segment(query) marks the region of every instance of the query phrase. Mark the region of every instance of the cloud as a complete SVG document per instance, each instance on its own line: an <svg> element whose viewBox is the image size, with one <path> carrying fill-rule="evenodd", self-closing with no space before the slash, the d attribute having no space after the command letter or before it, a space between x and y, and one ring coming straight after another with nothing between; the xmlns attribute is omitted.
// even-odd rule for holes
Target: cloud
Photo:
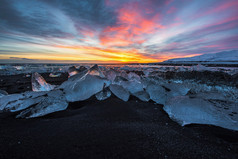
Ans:
<svg viewBox="0 0 238 159"><path fill-rule="evenodd" d="M99 62L112 61L125 62L129 61L138 62L150 62L161 61L167 58L187 56L206 53L216 52L227 49L238 49L237 42L238 27L237 8L238 4L236 0L222 1L224 0L193 1L183 0L179 1L169 0L77 0L18 0L1 0L0 11L0 59L20 61L31 61L36 62L48 59L52 60L71 61L91 61ZM20 59L14 59L9 57L17 57Z"/></svg>

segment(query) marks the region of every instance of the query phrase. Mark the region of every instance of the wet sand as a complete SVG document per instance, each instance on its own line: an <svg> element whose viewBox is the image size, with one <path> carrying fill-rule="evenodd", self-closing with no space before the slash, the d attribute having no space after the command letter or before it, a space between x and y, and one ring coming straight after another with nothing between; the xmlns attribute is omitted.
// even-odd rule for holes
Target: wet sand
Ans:
<svg viewBox="0 0 238 159"><path fill-rule="evenodd" d="M15 119L15 114L0 114L0 158L62 158L238 158L238 132L225 129L218 127L206 125L192 125L183 127L171 120L163 110L161 105L154 104L153 102L142 102L132 96L127 103L113 96L104 101L97 101L94 96L86 101L70 103L69 108L64 111L51 114L44 117L32 119ZM30 89L30 78L26 78L22 79L22 75L17 75L14 77L10 76L0 77L0 79L4 79L0 84L0 89L4 89L10 93L16 93L23 92ZM46 73L43 77L51 84L58 84L67 79L66 74L59 78L48 78ZM2 82L9 81L7 86ZM14 81L22 80L14 85Z"/></svg>

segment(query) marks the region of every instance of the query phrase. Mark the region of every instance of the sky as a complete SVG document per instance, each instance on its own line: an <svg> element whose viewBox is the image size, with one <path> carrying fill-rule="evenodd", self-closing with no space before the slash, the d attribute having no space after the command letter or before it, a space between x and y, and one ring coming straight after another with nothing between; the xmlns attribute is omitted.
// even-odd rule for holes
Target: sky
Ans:
<svg viewBox="0 0 238 159"><path fill-rule="evenodd" d="M160 62L168 59L175 58L190 57L198 55L219 52L225 50L231 50L238 49L238 0L0 0L0 63L14 62L21 63L118 63L141 63Z"/></svg>

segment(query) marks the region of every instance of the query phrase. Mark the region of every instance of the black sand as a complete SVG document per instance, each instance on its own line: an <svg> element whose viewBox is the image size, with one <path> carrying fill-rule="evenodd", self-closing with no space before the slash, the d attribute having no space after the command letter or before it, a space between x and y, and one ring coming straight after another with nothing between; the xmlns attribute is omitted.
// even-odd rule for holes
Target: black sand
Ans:
<svg viewBox="0 0 238 159"><path fill-rule="evenodd" d="M114 96L104 101L98 101L93 97L86 101L70 103L69 108L65 111L54 113L44 117L40 118L25 120L27 119L15 119L13 114L0 114L0 158L62 158L238 158L238 132L225 129L218 127L206 125L191 125L186 127L182 127L170 119L162 109L162 105L156 105L152 102L142 102L131 96L129 102L124 102ZM9 87L1 83L0 89L4 89L10 93L16 93L26 91L27 86L30 86L30 78L22 79L22 74L14 77L10 76L0 77L0 79L4 79L8 81L21 80L21 85L24 89L19 90L19 85L15 83L15 89L12 88L14 84L8 82ZM61 82L68 76L64 75L56 79L51 80ZM46 78L47 82L52 83L50 78ZM43 76L47 77L47 74Z"/></svg>

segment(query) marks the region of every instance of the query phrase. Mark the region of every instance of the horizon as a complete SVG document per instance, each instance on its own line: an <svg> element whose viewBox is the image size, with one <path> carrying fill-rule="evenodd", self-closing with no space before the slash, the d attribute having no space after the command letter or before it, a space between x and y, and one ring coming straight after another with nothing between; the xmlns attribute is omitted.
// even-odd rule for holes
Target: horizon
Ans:
<svg viewBox="0 0 238 159"><path fill-rule="evenodd" d="M42 63L63 64L78 63L118 64L155 63L165 61L169 59L190 57L230 50L238 50L238 35L238 1L234 0L223 1L221 0L195 1L182 0L178 1L172 0L150 0L146 1L138 0L95 0L89 1L85 0L81 1L54 0L50 1L42 0L23 1L11 0L2 0L0 8L0 63Z"/></svg>

